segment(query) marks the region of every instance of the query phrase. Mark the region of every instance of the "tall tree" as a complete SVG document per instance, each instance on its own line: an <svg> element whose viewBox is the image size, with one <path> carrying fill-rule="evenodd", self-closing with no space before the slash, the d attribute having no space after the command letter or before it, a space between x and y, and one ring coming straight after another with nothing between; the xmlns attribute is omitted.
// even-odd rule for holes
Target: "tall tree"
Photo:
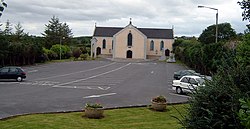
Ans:
<svg viewBox="0 0 250 129"><path fill-rule="evenodd" d="M45 29L44 33L41 34L44 36L45 36L46 42L45 46L46 48L50 48L53 45L61 43L59 42L63 43L67 41L71 38L73 37L71 30L67 24L65 23L61 23L59 19L60 18L58 18L54 16L53 16L49 22L49 23L45 25Z"/></svg>
<svg viewBox="0 0 250 129"><path fill-rule="evenodd" d="M4 36L0 34L0 47L1 45L0 50L0 66L4 66L5 64L5 59L7 58L9 51L9 43L6 39L5 36Z"/></svg>
<svg viewBox="0 0 250 129"><path fill-rule="evenodd" d="M250 1L248 0L243 0L240 2L239 0L238 3L241 7L241 9L245 10L242 12L243 21L246 20L248 20L250 23ZM250 31L250 24L247 25L247 26Z"/></svg>
<svg viewBox="0 0 250 129"><path fill-rule="evenodd" d="M15 30L16 30L14 34L14 40L16 41L18 41L22 38L20 37L27 36L28 36L28 34L24 32L24 30L20 22L18 22L15 26Z"/></svg>
<svg viewBox="0 0 250 129"><path fill-rule="evenodd" d="M12 27L10 26L12 26L9 20L7 20L4 31L3 32L4 35L9 35L7 36L12 35Z"/></svg>
<svg viewBox="0 0 250 129"><path fill-rule="evenodd" d="M222 24L218 24L218 41L227 41L229 40L237 37L235 30L232 28L230 23L220 23ZM212 25L208 27L202 32L202 33L198 39L200 41L203 43L207 44L212 43L216 42L215 41L216 36L215 32L216 34L215 28L216 30L216 25Z"/></svg>

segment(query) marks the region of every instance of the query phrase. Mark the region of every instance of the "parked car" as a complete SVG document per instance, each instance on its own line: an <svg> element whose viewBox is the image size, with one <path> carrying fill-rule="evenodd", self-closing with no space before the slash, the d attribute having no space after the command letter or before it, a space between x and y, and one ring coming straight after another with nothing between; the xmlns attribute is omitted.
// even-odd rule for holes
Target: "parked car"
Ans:
<svg viewBox="0 0 250 129"><path fill-rule="evenodd" d="M24 79L26 78L26 74L23 69L19 67L12 66L10 67L4 67L0 68L0 79L16 79L16 81L20 82Z"/></svg>
<svg viewBox="0 0 250 129"><path fill-rule="evenodd" d="M177 94L190 93L191 93L199 86L205 86L204 83L205 82L204 78L203 78L199 76L195 76L191 75L193 76L187 75L189 76L184 76L179 80L173 80L172 87L172 89L176 91Z"/></svg>
<svg viewBox="0 0 250 129"><path fill-rule="evenodd" d="M174 72L174 79L177 79L178 80L184 76L189 75L199 75L201 74L197 73L193 70L179 70L181 71Z"/></svg>

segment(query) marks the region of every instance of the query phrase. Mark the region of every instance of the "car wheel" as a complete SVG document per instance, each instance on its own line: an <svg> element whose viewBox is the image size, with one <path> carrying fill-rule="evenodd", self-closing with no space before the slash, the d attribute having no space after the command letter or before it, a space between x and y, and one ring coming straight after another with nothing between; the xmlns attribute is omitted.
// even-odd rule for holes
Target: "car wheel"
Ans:
<svg viewBox="0 0 250 129"><path fill-rule="evenodd" d="M183 92L181 87L177 87L176 90L177 95L178 94L182 94Z"/></svg>
<svg viewBox="0 0 250 129"><path fill-rule="evenodd" d="M22 80L22 77L17 77L16 81L17 80L19 82L23 81Z"/></svg>

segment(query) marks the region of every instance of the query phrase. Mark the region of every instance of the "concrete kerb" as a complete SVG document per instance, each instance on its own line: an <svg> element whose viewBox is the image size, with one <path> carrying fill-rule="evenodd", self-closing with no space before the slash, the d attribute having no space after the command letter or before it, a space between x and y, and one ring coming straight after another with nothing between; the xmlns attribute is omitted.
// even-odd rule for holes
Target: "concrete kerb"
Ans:
<svg viewBox="0 0 250 129"><path fill-rule="evenodd" d="M84 112L84 110L76 110L72 111L63 111L53 112L49 112L33 113L28 113L13 115L8 117L2 118L0 118L0 122L1 121L7 120L15 118L22 116L34 115L45 114L54 114L69 113L80 112ZM129 106L124 106L118 107L120 106L116 107L104 108L104 110L109 110L120 109L133 108L137 108L148 107L151 105L131 105ZM179 102L177 103L167 103L167 105L175 105L184 104L188 104L188 102Z"/></svg>

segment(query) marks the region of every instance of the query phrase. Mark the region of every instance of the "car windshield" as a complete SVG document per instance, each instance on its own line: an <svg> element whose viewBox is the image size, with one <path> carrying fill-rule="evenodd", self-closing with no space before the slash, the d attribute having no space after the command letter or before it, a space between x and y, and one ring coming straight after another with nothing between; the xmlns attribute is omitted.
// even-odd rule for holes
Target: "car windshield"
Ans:
<svg viewBox="0 0 250 129"><path fill-rule="evenodd" d="M204 84L205 80L201 78L196 78L196 80L197 80L199 84Z"/></svg>

